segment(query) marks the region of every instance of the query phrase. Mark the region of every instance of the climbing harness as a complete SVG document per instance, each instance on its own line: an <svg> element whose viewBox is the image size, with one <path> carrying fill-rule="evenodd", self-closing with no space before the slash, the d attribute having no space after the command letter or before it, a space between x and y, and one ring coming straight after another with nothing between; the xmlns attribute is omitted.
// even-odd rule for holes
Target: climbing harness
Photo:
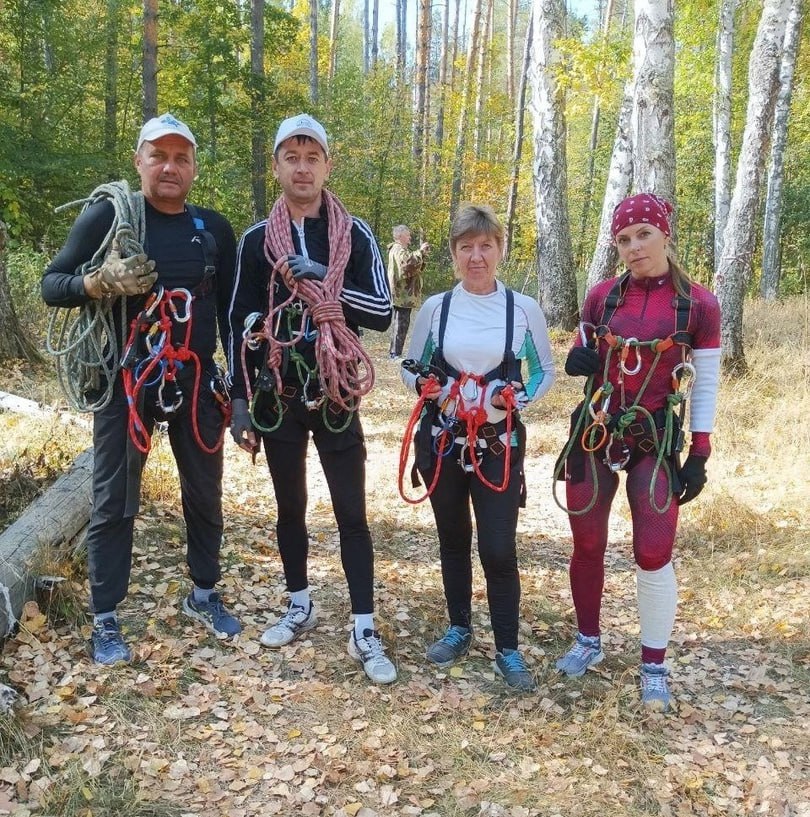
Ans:
<svg viewBox="0 0 810 817"><path fill-rule="evenodd" d="M443 386L453 377L448 394L440 405L420 395L409 418L401 444L398 481L400 494L407 503L416 504L430 497L437 484L444 459L459 445L458 465L464 470L475 474L481 483L497 493L505 492L509 485L514 414L517 404L514 382L522 383L520 365L512 348L514 329L514 292L506 287L506 333L504 354L500 364L482 376L459 371L446 362L443 352L443 345L453 290L443 294L439 321L438 344L434 350L429 364L413 360L403 360L402 367L418 376L435 379ZM417 448L416 461L427 464L425 453L429 449L431 461L435 461L434 472L425 494L417 499L407 497L403 488L404 476L412 441ZM506 415L501 424L488 423L485 402L487 384L495 379L504 380L506 384L497 390L504 402ZM496 456L504 455L504 470L500 483L495 483L486 478L481 469L484 446ZM411 470L412 483L415 488L419 483L416 463ZM505 433L506 445L499 439ZM419 432L413 435L418 423Z"/></svg>
<svg viewBox="0 0 810 817"><path fill-rule="evenodd" d="M120 366L120 352L126 341L126 298L121 296L118 300L119 317L117 329L114 311L114 299L91 300L80 307L52 307L46 335L46 349L55 359L57 375L61 388L71 407L79 411L98 412L111 402L116 375ZM111 227L92 258L79 269L78 274L84 275L94 271L102 265L114 241L119 244L123 256L142 254L145 237L145 207L142 192L131 192L127 182L122 180L101 185L94 189L88 198L71 202L56 208L57 212L83 203L83 210L106 199L112 204L114 215Z"/></svg>
<svg viewBox="0 0 810 817"><path fill-rule="evenodd" d="M347 429L362 397L370 391L374 382L373 365L359 338L346 324L340 297L343 286L344 271L351 251L351 217L336 197L328 191L323 191L327 209L330 253L327 275L323 281L305 279L293 281L288 296L278 303L274 302L280 275L274 267L276 258L295 252L290 231L291 216L283 197L279 198L267 219L265 239L265 255L272 269L268 283L268 308L266 313L252 313L245 320L241 353L241 360L252 421L261 433L271 433L280 427L287 402L297 396L309 411L321 410L324 424L329 431L339 433ZM253 387L248 373L247 352L259 350L265 348L259 374ZM303 341L314 344L315 365L310 364L297 347ZM284 381L290 366L294 366L300 388ZM303 228L297 226L304 247Z"/></svg>
<svg viewBox="0 0 810 817"><path fill-rule="evenodd" d="M122 358L123 380L129 413L128 429L131 441L140 452L146 454L151 449L151 437L140 415L144 389L157 387L156 404L161 413L167 417L176 414L184 403L183 393L177 381L178 374L188 365L195 368L190 413L194 439L204 453L213 454L221 448L230 413L230 405L222 376L218 371L211 376L208 384L223 415L223 423L217 441L210 447L203 441L198 422L198 400L203 374L201 360L189 346L192 332L192 304L195 296L187 289L166 289L161 286L149 295L143 309L131 322L129 337ZM175 340L175 333L184 328L182 341Z"/></svg>
<svg viewBox="0 0 810 817"><path fill-rule="evenodd" d="M583 346L594 349L601 340L607 345L602 374L602 385L593 392L594 374L586 379L584 400L580 406L568 440L555 466L553 492L556 504L572 516L585 515L595 506L598 492L596 454L601 451L603 464L615 474L626 467L632 455L625 436L641 438L635 447L646 453L655 452L656 460L650 480L649 499L651 507L659 514L665 513L671 506L673 477L670 461L680 453L684 443L683 424L686 405L695 379L695 370L689 359L692 337L688 327L692 300L679 294L673 301L676 317L676 330L666 338L647 341L617 336L610 329L609 322L623 301L630 273L618 279L605 299L604 310L599 325L582 322L578 328ZM589 501L580 511L563 506L557 495L557 484L577 443L587 457L594 491ZM671 393L667 396L665 408L653 413L642 406L641 402L662 355L675 345L681 346L681 360L671 371ZM642 349L649 349L654 357L630 406L626 404L625 376L639 375L643 366ZM665 473L670 488L664 505L656 504L655 487L661 468ZM613 354L619 355L616 386L608 380ZM611 401L618 397L618 411L611 413Z"/></svg>

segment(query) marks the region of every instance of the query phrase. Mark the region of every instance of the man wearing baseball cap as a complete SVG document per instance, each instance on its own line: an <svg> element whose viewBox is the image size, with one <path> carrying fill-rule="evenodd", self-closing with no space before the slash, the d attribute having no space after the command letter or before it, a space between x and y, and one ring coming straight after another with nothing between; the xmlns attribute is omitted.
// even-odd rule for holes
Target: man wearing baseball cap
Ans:
<svg viewBox="0 0 810 817"><path fill-rule="evenodd" d="M187 197L197 172L195 136L187 125L169 113L147 121L140 130L133 159L140 181L141 192L132 193L125 181L97 187L71 229L66 242L44 273L41 293L50 306L82 308L114 322L116 338L127 338L124 348L97 377L107 396L88 407L94 411L93 507L87 537L91 605L94 617L90 648L94 661L105 664L131 660L131 651L123 636L115 610L127 596L132 560L134 521L139 508L141 475L155 423L165 422L179 473L187 543L186 559L193 587L182 602L181 610L223 638L240 633L240 623L227 611L214 587L221 577L219 556L223 527L221 504L223 401L209 386L218 378L214 360L218 321L223 339L227 331L227 298L233 279L236 240L230 224L219 212L189 204Z"/></svg>
<svg viewBox="0 0 810 817"><path fill-rule="evenodd" d="M386 274L376 240L366 222L350 215L337 197L325 187L332 168L327 135L322 125L310 115L300 114L282 121L275 138L272 170L282 190L267 219L246 230L240 241L230 319L229 368L232 374L233 418L230 431L239 446L255 454L262 440L273 483L277 509L276 534L290 600L288 609L261 637L262 644L278 649L316 625L316 611L311 599L307 570L308 555L306 458L309 436L313 437L330 492L354 620L348 645L349 655L360 663L369 679L379 684L394 682L397 674L374 624L373 548L366 515L365 490L365 444L357 408L360 398L371 386L374 371L357 337L361 326L384 332L391 321L391 298ZM359 389L355 375L362 367L370 376Z"/></svg>

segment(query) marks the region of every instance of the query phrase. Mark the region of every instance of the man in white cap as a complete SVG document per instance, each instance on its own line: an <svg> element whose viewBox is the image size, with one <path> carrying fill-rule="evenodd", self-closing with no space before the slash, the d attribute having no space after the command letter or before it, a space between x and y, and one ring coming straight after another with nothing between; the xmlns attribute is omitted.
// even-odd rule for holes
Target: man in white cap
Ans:
<svg viewBox="0 0 810 817"><path fill-rule="evenodd" d="M321 333L347 335L352 347L362 326L384 332L391 321L391 299L385 268L375 239L367 224L347 212L337 197L324 187L332 168L327 135L319 121L302 113L282 121L275 138L272 168L282 192L266 220L248 229L240 240L230 318L231 336L228 356L234 409L231 432L239 446L255 454L261 438L273 482L277 508L276 532L289 598L288 610L260 638L264 645L277 648L286 645L317 623L306 570L308 556L306 454L311 433L328 483L339 534L342 563L347 580L353 620L347 650L374 683L390 683L396 679L396 669L386 655L374 621L373 548L366 515L365 490L365 442L355 402L349 410L328 386L321 368L332 363L317 341ZM266 315L264 344L245 348L245 368L242 364L243 331L255 330L257 314Z"/></svg>
<svg viewBox="0 0 810 817"><path fill-rule="evenodd" d="M214 359L218 321L223 339L227 330L227 299L233 279L236 240L230 224L220 213L188 203L186 199L197 173L196 140L188 126L168 113L145 122L140 132L133 161L141 183L141 193L130 194L124 182L99 187L72 227L65 244L43 274L42 296L50 306L109 308L117 336L130 336L123 362L114 361L109 401L100 401L94 415L93 508L87 536L91 604L94 616L90 645L93 660L104 665L131 660L131 651L123 636L115 609L127 596L132 560L134 520L139 508L140 479L155 422L165 421L180 477L182 504L187 536L187 563L193 587L182 603L182 610L221 637L231 637L242 630L214 588L221 577L219 556L223 527L221 504L223 400L209 385L217 381ZM126 231L140 231L136 244L142 251L125 254ZM124 323L118 303L123 296Z"/></svg>

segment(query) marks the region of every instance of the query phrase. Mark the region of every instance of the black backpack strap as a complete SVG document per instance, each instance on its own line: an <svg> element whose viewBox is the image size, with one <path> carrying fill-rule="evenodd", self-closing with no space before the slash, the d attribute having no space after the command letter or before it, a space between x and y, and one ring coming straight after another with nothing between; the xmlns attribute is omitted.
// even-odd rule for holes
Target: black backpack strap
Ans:
<svg viewBox="0 0 810 817"><path fill-rule="evenodd" d="M679 294L673 300L673 307L676 311L676 328L672 338L677 343L687 345L691 347L692 341L692 334L689 330L689 326L693 301L692 294L692 289L690 284L690 298Z"/></svg>
<svg viewBox="0 0 810 817"><path fill-rule="evenodd" d="M433 353L431 360L432 365L436 366L444 371L447 375L457 379L461 375L458 371L447 363L444 357L443 350L443 345L449 313L450 306L453 290L449 290L443 294L440 313L437 345Z"/></svg>
<svg viewBox="0 0 810 817"><path fill-rule="evenodd" d="M204 260L204 274L202 280L195 289L193 294L201 297L208 294L213 290L214 280L216 275L219 253L215 238L211 232L207 230L198 210L194 205L186 202L186 209L191 217L196 231L201 240Z"/></svg>
<svg viewBox="0 0 810 817"><path fill-rule="evenodd" d="M608 326L617 308L623 303L626 289L630 276L630 272L628 271L614 282L613 286L605 299L604 303L602 316L600 320L600 325L604 326Z"/></svg>
<svg viewBox="0 0 810 817"><path fill-rule="evenodd" d="M506 325L504 354L501 364L485 376L486 381L498 378L506 382L521 381L520 366L512 348L514 335L514 292L511 288L505 287L506 305Z"/></svg>

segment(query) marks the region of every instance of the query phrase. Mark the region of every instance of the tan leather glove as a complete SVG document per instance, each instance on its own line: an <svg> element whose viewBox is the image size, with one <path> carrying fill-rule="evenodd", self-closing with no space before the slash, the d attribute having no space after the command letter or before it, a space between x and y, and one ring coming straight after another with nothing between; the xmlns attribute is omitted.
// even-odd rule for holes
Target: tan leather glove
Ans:
<svg viewBox="0 0 810 817"><path fill-rule="evenodd" d="M84 276L85 290L91 298L114 297L120 295L131 296L143 294L151 288L157 279L157 274L154 270L155 262L142 253L121 259L119 243L114 239L108 256L100 267Z"/></svg>

